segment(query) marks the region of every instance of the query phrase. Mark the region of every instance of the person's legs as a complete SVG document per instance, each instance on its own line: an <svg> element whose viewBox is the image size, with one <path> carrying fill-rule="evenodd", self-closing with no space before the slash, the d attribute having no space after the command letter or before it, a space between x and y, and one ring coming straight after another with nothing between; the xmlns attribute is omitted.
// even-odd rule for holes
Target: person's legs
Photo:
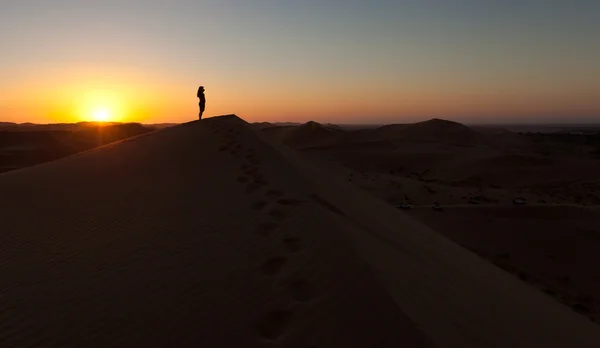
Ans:
<svg viewBox="0 0 600 348"><path fill-rule="evenodd" d="M199 109L200 109L199 114L199 118L201 121L203 113L204 109L202 105L200 103L199 105Z"/></svg>

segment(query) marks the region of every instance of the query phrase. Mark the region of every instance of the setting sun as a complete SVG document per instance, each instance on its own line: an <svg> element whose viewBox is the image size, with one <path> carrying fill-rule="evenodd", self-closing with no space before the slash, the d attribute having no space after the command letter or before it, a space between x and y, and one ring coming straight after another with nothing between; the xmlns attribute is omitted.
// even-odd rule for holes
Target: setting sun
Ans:
<svg viewBox="0 0 600 348"><path fill-rule="evenodd" d="M95 121L99 122L103 122L110 121L111 117L111 114L109 110L105 109L97 109L93 112L93 117L91 118Z"/></svg>
<svg viewBox="0 0 600 348"><path fill-rule="evenodd" d="M75 96L76 113L79 119L84 121L103 122L121 122L127 118L128 110L124 97L116 93L116 90L106 89L90 89L79 96Z"/></svg>

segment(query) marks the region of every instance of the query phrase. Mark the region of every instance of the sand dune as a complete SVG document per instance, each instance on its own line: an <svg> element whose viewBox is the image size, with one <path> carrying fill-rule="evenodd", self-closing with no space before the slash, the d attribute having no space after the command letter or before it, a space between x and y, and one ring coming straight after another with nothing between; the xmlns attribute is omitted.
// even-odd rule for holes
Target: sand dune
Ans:
<svg viewBox="0 0 600 348"><path fill-rule="evenodd" d="M247 124L233 116L191 123L113 144L57 161L0 175L0 208L3 213L0 261L2 346L58 346L63 347L102 346L195 346L218 347L317 347L330 346L429 347L428 339L399 309L352 246L343 229L327 209L321 206L313 188L278 152L260 140Z"/></svg>
<svg viewBox="0 0 600 348"><path fill-rule="evenodd" d="M438 119L433 119L431 120L408 125L397 135L399 138L407 140L431 141L440 142L448 144L471 145L476 144L481 137L477 132L466 126L456 122Z"/></svg>
<svg viewBox="0 0 600 348"><path fill-rule="evenodd" d="M306 123L298 126L270 127L264 127L263 124L256 126L265 133L281 142L294 148L301 149L330 146L338 143L344 139L345 132L338 128L321 124L313 121L310 121Z"/></svg>
<svg viewBox="0 0 600 348"><path fill-rule="evenodd" d="M373 129L361 129L350 132L352 135L349 140L359 141L360 140L378 141L385 140L397 142L402 144L408 141L415 142L435 142L463 146L468 145L472 146L486 143L485 136L477 131L459 123L451 121L439 119L431 119L431 120L410 124L392 124L383 126Z"/></svg>
<svg viewBox="0 0 600 348"><path fill-rule="evenodd" d="M474 129L452 121L435 119L419 123L388 125L374 129L348 130L333 137L324 132L317 132L289 141L289 137L298 127L273 127L262 132L272 139L300 151L310 151L314 157L340 163L348 169L345 175L347 179L389 201L395 203L408 197L419 204L439 201L445 204L468 204L473 196L486 197L489 202L510 202L514 197L523 196L536 202L590 205L600 204L600 182L596 174L600 169L597 155L600 144L598 135L540 134L518 134L501 129L480 127ZM321 143L320 147L308 147L300 145L304 142Z"/></svg>
<svg viewBox="0 0 600 348"><path fill-rule="evenodd" d="M359 347L600 347L600 331L597 326L373 196L332 175L337 169L312 161L267 139L234 115L186 124L115 143L46 164L0 175L0 209L3 213L0 259L2 346L108 346Z"/></svg>
<svg viewBox="0 0 600 348"><path fill-rule="evenodd" d="M512 276L453 243L381 201L373 201L369 194L346 183L326 175L330 170L324 162L314 164L312 160L302 160L290 155L291 159L311 177L319 192L336 208L338 216L347 224L347 231L353 236L356 247L376 271L397 303L424 331L437 346L452 347L549 347L598 346L600 331L596 325L533 288L525 285Z"/></svg>
<svg viewBox="0 0 600 348"><path fill-rule="evenodd" d="M98 125L94 123L80 123L76 124L40 125L14 125L13 130L0 130L0 172L21 168L60 158L119 140L153 131L156 129L132 123Z"/></svg>
<svg viewBox="0 0 600 348"><path fill-rule="evenodd" d="M408 214L456 241L538 289L593 321L600 319L600 307L596 299L600 291L600 279L597 272L599 242L598 237L600 222L600 214L595 210L574 206L558 206L531 205L516 208L508 206L466 206L446 207L443 215L428 208L419 208L411 210Z"/></svg>

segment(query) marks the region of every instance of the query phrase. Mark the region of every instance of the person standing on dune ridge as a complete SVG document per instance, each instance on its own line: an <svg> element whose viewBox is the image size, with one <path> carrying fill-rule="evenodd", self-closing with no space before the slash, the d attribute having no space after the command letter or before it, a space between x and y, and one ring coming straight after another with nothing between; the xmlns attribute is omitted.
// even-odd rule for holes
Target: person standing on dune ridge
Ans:
<svg viewBox="0 0 600 348"><path fill-rule="evenodd" d="M204 91L204 87L202 86L198 87L197 96L199 99L199 109L200 109L199 114L199 118L201 121L203 113L205 109L205 105L206 101Z"/></svg>

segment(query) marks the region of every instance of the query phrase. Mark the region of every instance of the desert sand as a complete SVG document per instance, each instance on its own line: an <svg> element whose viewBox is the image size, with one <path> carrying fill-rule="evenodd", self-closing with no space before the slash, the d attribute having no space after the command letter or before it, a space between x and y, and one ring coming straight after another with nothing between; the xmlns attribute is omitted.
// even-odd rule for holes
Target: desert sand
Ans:
<svg viewBox="0 0 600 348"><path fill-rule="evenodd" d="M145 126L135 123L105 123L83 122L71 124L52 124L44 125L27 123L23 124L5 123L0 122L0 173L26 167L61 158L120 140L150 132L169 125L159 125Z"/></svg>
<svg viewBox="0 0 600 348"><path fill-rule="evenodd" d="M416 205L430 205L434 200L449 204L511 204L513 197L525 197L531 203L591 205L600 205L600 180L597 175L600 169L597 153L600 148L600 133L589 137L554 134L538 134L524 135L497 128L477 130L455 122L434 119L429 121L406 125L389 125L374 129L346 131L312 122L296 127L261 127L260 131L272 139L317 158L342 165L344 169L340 174L356 185L373 193L392 204L397 204L406 201Z"/></svg>
<svg viewBox="0 0 600 348"><path fill-rule="evenodd" d="M260 131L268 137L300 152L311 162L316 163L339 180L369 192L396 207L408 202L413 208L402 212L428 226L511 274L520 281L595 323L599 314L597 300L600 296L599 277L595 266L600 262L596 252L600 247L600 216L598 210L600 183L595 173L600 172L600 163L597 158L599 136L589 127L583 135L579 132L537 133L520 134L496 127L468 127L454 122L435 119L415 124L388 125L381 127L348 127L340 135L339 128L311 123L294 127L260 127ZM316 130L307 142L291 142L289 134L306 132L309 124ZM526 198L525 206L515 206L512 200L517 197ZM440 203L444 211L431 210L432 202Z"/></svg>
<svg viewBox="0 0 600 348"><path fill-rule="evenodd" d="M233 116L196 122L119 142L46 164L2 174L0 180L2 221L0 274L2 335L0 346L106 347L110 346L303 347L344 346L429 347L429 340L391 299L330 212L317 203L315 190L276 150L260 140L245 122Z"/></svg>
<svg viewBox="0 0 600 348"><path fill-rule="evenodd" d="M600 319L600 307L597 301L600 294L600 273L597 268L599 260L598 254L599 242L600 214L594 209L562 205L533 205L521 207L501 206L470 206L446 207L444 213L438 213L429 208L418 208L410 210L407 214L447 236L526 282L593 321Z"/></svg>
<svg viewBox="0 0 600 348"><path fill-rule="evenodd" d="M417 210L406 213L358 186L347 177L350 170L329 153L299 153L261 131L233 115L198 121L135 137L41 165L0 174L0 209L3 213L0 238L0 346L80 347L93 346L368 347L600 347L600 329L596 324L417 220ZM301 136L292 137L295 146L331 146L347 135L325 127L326 139ZM387 144L362 133L365 143L379 149ZM415 180L421 184L426 174Z"/></svg>

